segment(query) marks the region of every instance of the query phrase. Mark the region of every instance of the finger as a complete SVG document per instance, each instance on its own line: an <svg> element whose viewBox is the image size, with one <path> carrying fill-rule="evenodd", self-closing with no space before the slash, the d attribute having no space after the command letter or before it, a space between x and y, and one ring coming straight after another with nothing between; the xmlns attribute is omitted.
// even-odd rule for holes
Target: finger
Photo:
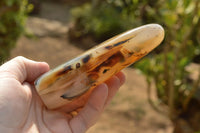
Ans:
<svg viewBox="0 0 200 133"><path fill-rule="evenodd" d="M84 133L82 132L84 132L96 122L102 112L104 108L105 103L108 95L108 88L106 84L102 84L97 87L96 88L90 96L90 97L87 104L85 106L76 117L73 118L70 122L70 124L72 128L72 132Z"/></svg>
<svg viewBox="0 0 200 133"><path fill-rule="evenodd" d="M122 86L124 84L126 79L125 74L121 71L114 76L117 76L119 79Z"/></svg>
<svg viewBox="0 0 200 133"><path fill-rule="evenodd" d="M37 62L27 59L23 57L19 56L9 61L1 66L0 69L9 73L10 74L12 74L17 80L21 82L21 83L25 81L29 82L33 82L37 77L46 72L49 70L49 67L47 63L41 62Z"/></svg>
<svg viewBox="0 0 200 133"><path fill-rule="evenodd" d="M114 96L121 86L125 81L125 75L121 72L118 73L111 78L107 81L106 82L107 85L109 89L108 92L108 96L106 101L106 105L108 105L109 104L111 100Z"/></svg>

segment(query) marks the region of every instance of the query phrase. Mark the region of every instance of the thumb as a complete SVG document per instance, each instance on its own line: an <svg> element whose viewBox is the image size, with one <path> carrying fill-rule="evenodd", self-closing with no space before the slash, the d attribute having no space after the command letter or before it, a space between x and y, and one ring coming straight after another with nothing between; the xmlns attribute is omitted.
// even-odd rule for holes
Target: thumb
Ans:
<svg viewBox="0 0 200 133"><path fill-rule="evenodd" d="M0 69L3 73L4 72L11 74L15 78L22 83L25 81L30 82L32 82L38 77L42 74L48 71L49 69L49 65L47 63L41 62L36 62L23 57L19 56L7 62L0 67Z"/></svg>

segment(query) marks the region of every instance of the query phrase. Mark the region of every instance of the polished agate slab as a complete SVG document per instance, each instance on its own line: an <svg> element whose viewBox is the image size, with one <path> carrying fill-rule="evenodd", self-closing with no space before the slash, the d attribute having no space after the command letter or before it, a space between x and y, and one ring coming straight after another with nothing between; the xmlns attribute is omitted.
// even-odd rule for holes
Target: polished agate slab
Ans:
<svg viewBox="0 0 200 133"><path fill-rule="evenodd" d="M74 101L94 88L98 85L104 82L112 76L117 73L122 69L130 65L146 55L161 43L164 37L164 31L162 27L157 24L148 24L128 31L112 38L89 50L77 57L65 63L46 73L40 77L35 81L35 86L39 95L42 99L44 103L49 109L53 109L57 108Z"/></svg>

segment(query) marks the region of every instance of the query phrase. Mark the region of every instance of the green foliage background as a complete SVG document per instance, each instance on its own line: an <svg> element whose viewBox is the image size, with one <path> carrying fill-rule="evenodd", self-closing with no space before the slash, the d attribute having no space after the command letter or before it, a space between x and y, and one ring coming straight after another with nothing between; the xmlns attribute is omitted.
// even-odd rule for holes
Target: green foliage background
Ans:
<svg viewBox="0 0 200 133"><path fill-rule="evenodd" d="M15 45L17 39L24 30L25 19L27 14L28 8L27 0L1 0L0 3L0 64L9 57L10 51Z"/></svg>
<svg viewBox="0 0 200 133"><path fill-rule="evenodd" d="M81 7L76 8L71 11L74 17L75 26L78 27L79 32L77 36L88 34L93 35L97 39L102 41L122 32L123 31L148 23L157 23L162 25L165 30L165 41L149 55L134 65L136 67L140 69L146 76L146 80L148 84L148 91L149 101L157 111L161 112L161 110L155 106L155 102L150 99L151 85L154 83L156 87L159 103L168 107L168 116L174 123L182 115L190 110L192 101L200 99L200 95L195 92L199 91L200 81L200 67L197 79L190 81L189 73L186 69L187 66L194 62L195 57L198 64L200 61L200 2L199 0L100 0L92 0L93 4L87 4ZM188 119L187 122L194 131L200 130L194 123ZM195 117L190 114L191 119ZM194 118L199 118L198 121L200 120L199 116Z"/></svg>

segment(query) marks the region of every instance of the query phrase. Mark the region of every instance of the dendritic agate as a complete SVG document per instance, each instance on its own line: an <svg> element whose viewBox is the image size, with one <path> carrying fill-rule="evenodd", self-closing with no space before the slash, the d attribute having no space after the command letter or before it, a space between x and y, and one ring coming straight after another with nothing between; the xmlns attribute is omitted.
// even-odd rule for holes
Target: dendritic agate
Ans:
<svg viewBox="0 0 200 133"><path fill-rule="evenodd" d="M149 24L134 29L121 34L112 38L89 50L77 57L69 61L46 73L40 77L35 81L35 86L45 105L50 109L54 109L62 106L70 102L74 101L91 90L96 86L102 83L118 72L122 69L130 65L141 58L147 54L157 46L161 43L164 37L164 30L160 25L156 24Z"/></svg>

